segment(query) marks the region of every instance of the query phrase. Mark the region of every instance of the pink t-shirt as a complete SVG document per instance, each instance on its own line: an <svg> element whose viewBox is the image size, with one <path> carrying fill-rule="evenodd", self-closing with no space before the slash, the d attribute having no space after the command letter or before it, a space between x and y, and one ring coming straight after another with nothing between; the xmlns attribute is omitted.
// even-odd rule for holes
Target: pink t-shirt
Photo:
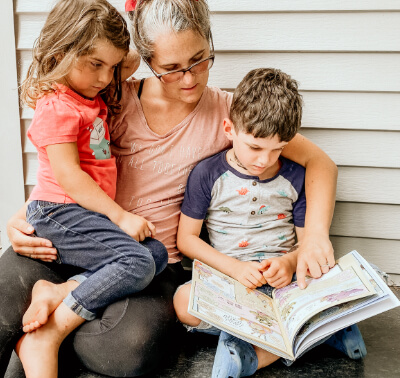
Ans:
<svg viewBox="0 0 400 378"><path fill-rule="evenodd" d="M45 147L49 145L73 142L77 142L81 168L90 175L102 189L106 193L113 199L115 198L117 172L116 171L115 159L110 152L110 137L107 125L107 107L99 95L91 100L82 97L64 85L58 85L58 90L53 94L48 95L38 100L32 122L28 130L27 134L38 151L39 168L37 175L37 183L30 196L29 200L42 200L60 203L76 203L73 199L67 195L58 183L53 174Z"/></svg>
<svg viewBox="0 0 400 378"><path fill-rule="evenodd" d="M136 93L133 80L123 83L122 112L110 122L110 129L112 144L112 153L116 157L118 174L116 201L126 210L144 217L156 226L157 234L156 238L165 245L169 253L169 262L181 261L181 256L176 246L176 237L181 207L188 175L198 162L229 147L230 143L223 132L223 119L229 116L229 110L232 99L232 95L217 88L206 87L202 96L195 109L181 122L165 135L159 135L153 132L148 126L139 100Z"/></svg>

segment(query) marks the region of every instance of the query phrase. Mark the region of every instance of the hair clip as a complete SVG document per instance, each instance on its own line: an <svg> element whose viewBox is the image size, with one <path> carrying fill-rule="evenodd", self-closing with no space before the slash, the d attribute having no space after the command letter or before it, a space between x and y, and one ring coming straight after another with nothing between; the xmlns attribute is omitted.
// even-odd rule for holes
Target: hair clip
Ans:
<svg viewBox="0 0 400 378"><path fill-rule="evenodd" d="M136 7L138 1L136 0L126 0L125 5L125 11L127 12L134 11Z"/></svg>

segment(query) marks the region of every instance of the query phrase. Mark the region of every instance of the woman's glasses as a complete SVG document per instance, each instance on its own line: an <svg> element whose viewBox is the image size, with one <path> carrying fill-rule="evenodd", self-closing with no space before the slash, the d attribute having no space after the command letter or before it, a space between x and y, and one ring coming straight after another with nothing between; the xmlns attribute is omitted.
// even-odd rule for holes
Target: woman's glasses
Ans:
<svg viewBox="0 0 400 378"><path fill-rule="evenodd" d="M170 71L160 74L155 72L149 63L144 59L143 59L152 72L158 79L167 84L176 82L182 79L186 72L190 72L192 75L196 75L201 74L211 69L214 62L215 57L213 54L208 57L197 62L188 67L183 69Z"/></svg>

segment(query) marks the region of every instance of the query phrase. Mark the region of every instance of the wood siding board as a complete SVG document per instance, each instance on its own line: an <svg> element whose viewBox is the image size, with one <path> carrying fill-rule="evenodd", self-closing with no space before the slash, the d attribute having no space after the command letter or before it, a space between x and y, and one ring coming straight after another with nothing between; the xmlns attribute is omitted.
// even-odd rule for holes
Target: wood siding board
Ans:
<svg viewBox="0 0 400 378"><path fill-rule="evenodd" d="M374 13L290 13L216 14L212 15L213 34L216 51L266 51L270 52L287 51L296 51L359 52L399 52L400 46L400 12L378 12ZM16 37L18 49L27 49L31 48L41 29L47 17L47 13L23 13L18 16L16 25L17 29Z"/></svg>
<svg viewBox="0 0 400 378"><path fill-rule="evenodd" d="M390 11L400 10L400 5L398 0L327 0L323 1L319 0L286 0L272 1L242 0L238 1L226 0L208 0L209 7L212 12L271 12L294 11L300 12L303 11L357 11L362 10L366 11L377 10L383 10ZM29 0L15 0L16 13L48 12L54 3L54 0L38 0L34 2ZM120 12L124 12L124 3L119 0L109 0Z"/></svg>
<svg viewBox="0 0 400 378"><path fill-rule="evenodd" d="M389 239L400 240L400 205L363 204L359 203L353 203L337 202L336 205L332 225L330 230L330 234L336 236L345 236L380 239Z"/></svg>
<svg viewBox="0 0 400 378"><path fill-rule="evenodd" d="M315 143L329 155L337 165L346 166L376 167L389 168L400 168L400 155L399 151L400 141L400 132L394 132L365 131L353 130L308 129L304 128L299 132Z"/></svg>
<svg viewBox="0 0 400 378"><path fill-rule="evenodd" d="M331 241L335 251L335 258L338 258L353 250L357 250L366 260L376 265L385 272L390 273L400 274L400 240L388 240L364 238L345 237L331 236Z"/></svg>
<svg viewBox="0 0 400 378"><path fill-rule="evenodd" d="M337 201L346 202L371 203L392 204L400 205L400 169L371 168L349 167L339 167L338 183L337 188L337 193L336 197Z"/></svg>
<svg viewBox="0 0 400 378"><path fill-rule="evenodd" d="M246 74L252 69L259 67L276 67L289 74L298 81L301 91L346 92L371 92L387 94L393 94L392 101L384 109L391 105L395 107L388 113L389 123L399 125L395 118L399 111L400 77L400 54L382 54L334 53L330 54L320 53L244 53L217 53L214 66L210 71L210 84L222 88L235 88ZM31 58L31 50L19 52L18 77L25 77ZM371 112L375 112L375 117L379 116L378 108L379 102L373 107L371 96L369 101L360 96L360 108L365 107L371 104ZM140 77L150 76L149 72L142 63L135 76ZM353 93L353 100L359 93ZM366 119L365 115L360 119ZM380 102L384 102L383 98Z"/></svg>

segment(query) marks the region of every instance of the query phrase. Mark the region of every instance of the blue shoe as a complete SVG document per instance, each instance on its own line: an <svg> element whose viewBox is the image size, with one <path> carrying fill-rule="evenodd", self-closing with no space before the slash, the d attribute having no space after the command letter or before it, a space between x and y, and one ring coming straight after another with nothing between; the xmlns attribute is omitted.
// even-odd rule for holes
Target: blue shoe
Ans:
<svg viewBox="0 0 400 378"><path fill-rule="evenodd" d="M339 331L334 334L324 343L342 352L352 359L359 359L365 357L367 353L366 347L362 336L358 326L354 324L354 325L348 327Z"/></svg>
<svg viewBox="0 0 400 378"><path fill-rule="evenodd" d="M250 376L256 372L258 364L258 358L252 345L223 331L222 330L219 338L218 345L215 357L212 373L212 378L236 378Z"/></svg>

